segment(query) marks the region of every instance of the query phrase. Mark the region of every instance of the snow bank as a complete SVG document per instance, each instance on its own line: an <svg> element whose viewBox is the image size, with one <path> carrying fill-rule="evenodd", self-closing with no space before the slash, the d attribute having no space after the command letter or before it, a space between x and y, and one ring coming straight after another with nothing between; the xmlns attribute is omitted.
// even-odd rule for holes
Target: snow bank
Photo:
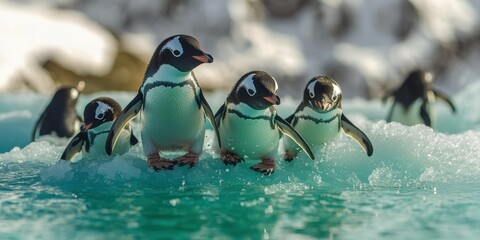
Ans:
<svg viewBox="0 0 480 240"><path fill-rule="evenodd" d="M34 90L42 92L50 92L54 87L51 77L41 66L46 59L54 59L70 69L78 73L102 74L107 72L110 68L117 49L116 42L111 34L94 22L88 19L83 15L75 11L56 10L42 6L14 4L3 1L0 5L0 34L2 38L0 42L0 91L19 90L29 87Z"/></svg>

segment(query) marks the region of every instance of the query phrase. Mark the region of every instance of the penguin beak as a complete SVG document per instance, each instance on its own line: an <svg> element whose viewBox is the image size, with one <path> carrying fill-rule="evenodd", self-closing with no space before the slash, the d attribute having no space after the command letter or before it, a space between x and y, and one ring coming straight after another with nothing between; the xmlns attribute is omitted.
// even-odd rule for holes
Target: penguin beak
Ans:
<svg viewBox="0 0 480 240"><path fill-rule="evenodd" d="M211 63L213 62L213 58L210 54L204 53L203 55L195 56L191 56L202 63Z"/></svg>
<svg viewBox="0 0 480 240"><path fill-rule="evenodd" d="M274 95L270 96L263 97L265 100L273 105L279 105L280 103L280 98L278 96Z"/></svg>
<svg viewBox="0 0 480 240"><path fill-rule="evenodd" d="M318 101L319 100L315 101L315 103L318 109L323 110L321 111L325 111L327 110L331 107L331 103L330 102L326 102Z"/></svg>
<svg viewBox="0 0 480 240"><path fill-rule="evenodd" d="M93 123L89 123L91 124L83 124L82 127L82 131L86 131L90 129Z"/></svg>

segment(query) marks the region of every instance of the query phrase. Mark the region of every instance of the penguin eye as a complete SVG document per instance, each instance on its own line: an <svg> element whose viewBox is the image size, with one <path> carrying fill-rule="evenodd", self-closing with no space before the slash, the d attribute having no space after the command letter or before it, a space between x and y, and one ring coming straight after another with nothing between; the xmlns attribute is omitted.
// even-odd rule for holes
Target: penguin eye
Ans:
<svg viewBox="0 0 480 240"><path fill-rule="evenodd" d="M175 57L179 57L181 54L182 53L178 50L173 50L173 52L172 52Z"/></svg>
<svg viewBox="0 0 480 240"><path fill-rule="evenodd" d="M103 113L99 113L101 114L96 115L96 119L101 120L104 118L105 114Z"/></svg>
<svg viewBox="0 0 480 240"><path fill-rule="evenodd" d="M255 85L253 81L253 78L254 74L251 74L245 78L238 87L237 90L237 92L244 88L249 96L254 96L256 93L256 89Z"/></svg>
<svg viewBox="0 0 480 240"><path fill-rule="evenodd" d="M334 95L332 98L333 101L337 101L338 97L337 95Z"/></svg>
<svg viewBox="0 0 480 240"><path fill-rule="evenodd" d="M314 98L315 97L315 93L311 91L309 91L309 94L310 98Z"/></svg>
<svg viewBox="0 0 480 240"><path fill-rule="evenodd" d="M163 46L160 51L160 54L164 53L162 52L168 49L175 57L178 57L182 55L184 50L183 49L182 45L179 39L181 37L179 36L176 37L172 39Z"/></svg>

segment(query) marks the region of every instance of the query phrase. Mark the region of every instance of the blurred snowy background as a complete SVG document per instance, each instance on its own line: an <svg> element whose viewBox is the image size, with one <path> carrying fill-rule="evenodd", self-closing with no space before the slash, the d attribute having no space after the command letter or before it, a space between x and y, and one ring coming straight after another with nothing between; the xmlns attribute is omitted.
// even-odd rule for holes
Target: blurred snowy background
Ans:
<svg viewBox="0 0 480 240"><path fill-rule="evenodd" d="M179 33L192 35L200 41L203 49L214 56L214 63L200 66L196 71L200 84L206 90L228 89L245 72L256 69L269 71L280 83L279 94L299 98L306 82L315 75L326 74L335 78L343 88L345 98L361 97L368 98L378 98L398 86L411 69L420 68L433 71L435 75L435 86L451 95L471 82L477 80L480 73L480 34L479 23L480 1L472 0L298 0L109 0L9 0L0 2L0 92L32 91L51 94L59 85L74 85L81 80L86 81L86 93L108 90L136 90L142 80L145 67L155 47L166 37Z"/></svg>

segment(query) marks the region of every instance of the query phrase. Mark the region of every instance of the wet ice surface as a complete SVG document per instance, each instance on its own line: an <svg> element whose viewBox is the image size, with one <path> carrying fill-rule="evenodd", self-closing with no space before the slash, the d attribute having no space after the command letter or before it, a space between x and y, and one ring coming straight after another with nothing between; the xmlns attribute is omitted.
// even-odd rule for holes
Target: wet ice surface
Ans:
<svg viewBox="0 0 480 240"><path fill-rule="evenodd" d="M321 237L374 239L379 238L473 238L479 234L480 212L478 177L480 173L480 110L476 107L480 85L477 81L453 97L458 111L454 116L444 104L436 104L439 119L436 131L424 126L405 127L397 123L386 123L382 120L389 109L379 101L349 100L343 102L345 114L368 135L374 146L374 155L369 158L353 140L344 135L332 143L315 150L317 160L313 161L302 155L291 163L283 162L279 151L276 172L270 176L264 176L248 169L257 161L248 161L235 167L225 167L213 149L213 131L207 131L204 154L195 168L180 167L174 171L156 172L147 167L140 145L135 146L126 155L93 159L79 159L72 163L57 162L68 140L46 137L41 141L28 144L34 122L49 100L46 95L8 94L0 95L0 129L2 136L0 163L0 237L22 238L29 237L70 237L79 238L104 236L121 238L174 236L178 237L271 238L296 237L300 238ZM125 106L134 93L99 93L81 97L78 107L80 113L87 102L100 95L109 95ZM299 102L289 97L283 97L279 112L284 117L289 115ZM226 94L217 93L206 96L215 111L223 102Z"/></svg>

